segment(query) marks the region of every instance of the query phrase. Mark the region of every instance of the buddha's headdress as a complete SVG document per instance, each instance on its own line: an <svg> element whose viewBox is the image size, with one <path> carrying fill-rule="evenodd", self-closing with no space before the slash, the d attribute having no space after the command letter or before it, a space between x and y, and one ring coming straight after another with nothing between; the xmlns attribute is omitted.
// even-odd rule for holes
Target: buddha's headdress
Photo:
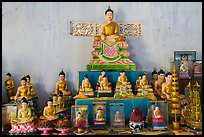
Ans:
<svg viewBox="0 0 204 137"><path fill-rule="evenodd" d="M159 70L158 75L163 74L165 74L165 71L164 73L163 68L160 68L160 72Z"/></svg>
<svg viewBox="0 0 204 137"><path fill-rule="evenodd" d="M172 73L170 71L169 69L165 75L167 78L168 75L172 75Z"/></svg>
<svg viewBox="0 0 204 137"><path fill-rule="evenodd" d="M109 5L107 10L105 12L105 16L107 12L111 12L114 13L112 9L110 7L110 5Z"/></svg>
<svg viewBox="0 0 204 137"><path fill-rule="evenodd" d="M6 76L10 76L11 78L11 74L9 73L7 73Z"/></svg>
<svg viewBox="0 0 204 137"><path fill-rule="evenodd" d="M27 82L27 80L25 76L24 75L21 79L21 81L24 80Z"/></svg>
<svg viewBox="0 0 204 137"><path fill-rule="evenodd" d="M64 71L63 73L63 68L62 70L59 74L59 76L62 75L66 76L65 75Z"/></svg>
<svg viewBox="0 0 204 137"><path fill-rule="evenodd" d="M154 68L154 69L151 74L153 74L151 75L157 74L156 68Z"/></svg>
<svg viewBox="0 0 204 137"><path fill-rule="evenodd" d="M24 102L28 104L28 102L26 98L24 96L21 100L21 104L22 103Z"/></svg>
<svg viewBox="0 0 204 137"><path fill-rule="evenodd" d="M27 73L26 78L30 79L29 73L28 75Z"/></svg>

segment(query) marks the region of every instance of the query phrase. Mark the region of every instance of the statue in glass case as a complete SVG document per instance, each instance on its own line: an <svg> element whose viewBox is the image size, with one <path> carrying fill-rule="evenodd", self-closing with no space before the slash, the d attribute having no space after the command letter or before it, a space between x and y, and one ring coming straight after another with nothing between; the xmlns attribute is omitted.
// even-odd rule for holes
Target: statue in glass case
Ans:
<svg viewBox="0 0 204 137"><path fill-rule="evenodd" d="M114 122L121 122L122 121L121 117L120 112L121 111L117 110L116 109L115 114Z"/></svg>
<svg viewBox="0 0 204 137"><path fill-rule="evenodd" d="M106 124L106 102L93 102L94 107L93 105L94 117L94 123L93 128L96 129L104 129Z"/></svg>

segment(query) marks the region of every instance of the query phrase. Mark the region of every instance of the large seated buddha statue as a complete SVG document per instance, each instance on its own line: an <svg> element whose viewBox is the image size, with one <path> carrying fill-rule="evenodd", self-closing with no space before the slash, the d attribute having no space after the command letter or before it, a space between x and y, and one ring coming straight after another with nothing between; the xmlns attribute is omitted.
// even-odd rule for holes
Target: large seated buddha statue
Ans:
<svg viewBox="0 0 204 137"><path fill-rule="evenodd" d="M34 117L32 117L32 113L31 110L28 105L28 102L25 97L23 97L21 103L21 107L18 111L18 113L17 118L12 118L11 121L12 124L19 124L32 123L34 119Z"/></svg>
<svg viewBox="0 0 204 137"><path fill-rule="evenodd" d="M51 93L52 97L54 94L59 94L57 93L62 92L63 94L63 96L70 96L73 94L69 91L68 90L68 83L65 79L65 72L64 74L63 69L59 74L59 80L56 84L55 87L55 91L52 91Z"/></svg>
<svg viewBox="0 0 204 137"><path fill-rule="evenodd" d="M58 118L58 116L56 114L56 110L53 106L53 100L51 99L50 98L47 102L47 106L43 108L45 109L43 111L43 116L40 116L40 119L51 121L53 120L57 120Z"/></svg>
<svg viewBox="0 0 204 137"><path fill-rule="evenodd" d="M94 37L94 41L93 45L94 51L92 52L93 58L89 63L87 66L87 70L100 70L104 69L111 70L122 70L120 69L129 70L136 70L136 66L133 62L133 61L127 58L131 54L127 50L128 45L126 41L126 37L119 34L119 27L118 23L113 21L114 14L113 10L109 6L107 10L105 12L105 22L101 23L99 26L99 33L95 36Z"/></svg>
<svg viewBox="0 0 204 137"><path fill-rule="evenodd" d="M17 92L15 96L11 96L10 99L11 100L15 100L17 102L21 101L21 100L24 96L28 101L32 99L32 98L31 94L30 89L26 84L27 84L27 80L26 77L23 77L21 80L21 86L18 87Z"/></svg>
<svg viewBox="0 0 204 137"><path fill-rule="evenodd" d="M118 80L116 84L116 88L114 96L116 98L124 98L130 96L132 96L133 95L132 90L132 86L130 82L129 82L124 70L123 69L120 73L120 77L119 75Z"/></svg>
<svg viewBox="0 0 204 137"><path fill-rule="evenodd" d="M113 21L114 13L112 9L111 10L110 5L107 10L105 12L105 21L101 26L101 34L103 35L99 36L95 36L94 39L95 41L99 41L101 40L105 42L112 43L119 41L124 41L126 39L125 36L119 36L118 28L118 24L117 23Z"/></svg>

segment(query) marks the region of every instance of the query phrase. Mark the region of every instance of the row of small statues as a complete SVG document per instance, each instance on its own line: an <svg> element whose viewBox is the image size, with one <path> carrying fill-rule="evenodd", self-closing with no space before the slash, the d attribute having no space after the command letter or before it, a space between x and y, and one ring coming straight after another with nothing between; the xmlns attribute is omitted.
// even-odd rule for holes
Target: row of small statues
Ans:
<svg viewBox="0 0 204 137"><path fill-rule="evenodd" d="M162 99L170 99L170 95L172 88L171 90L172 84L172 74L169 70L166 74L162 69L157 73L155 69L152 72L152 79L149 81L148 82L145 72L143 75L139 75L138 78L135 83L135 90L137 91L146 90L149 92L153 92L154 90L154 94L157 98ZM120 75L118 78L116 85L116 93L118 94L121 92L127 93L128 91L132 96L132 86L127 77L125 73L126 72L122 70L120 73ZM105 92L108 91L112 91L111 82L108 81L108 78L105 70L101 70L101 75L99 76L96 89L99 91ZM89 80L87 75L85 75L83 80L82 81L79 91L82 92L93 92L93 88L90 81ZM123 91L123 87L127 87L125 89L125 91ZM130 92L128 90L129 88Z"/></svg>
<svg viewBox="0 0 204 137"><path fill-rule="evenodd" d="M17 101L21 101L21 100L24 96L28 101L31 100L32 100L32 98L36 96L35 87L34 89L34 84L30 82L31 77L28 75L21 78L21 86L18 87L17 90L16 94L14 96L14 91L15 83L13 79L12 78L10 73L7 73L6 76L5 86L7 91L8 101L13 101L11 100ZM59 94L57 93L62 92L64 96L70 96L73 94L69 91L68 90L68 83L65 79L65 74L62 69L62 71L59 74L59 81L57 81L55 87L55 91L53 91L50 93L53 97L54 94Z"/></svg>

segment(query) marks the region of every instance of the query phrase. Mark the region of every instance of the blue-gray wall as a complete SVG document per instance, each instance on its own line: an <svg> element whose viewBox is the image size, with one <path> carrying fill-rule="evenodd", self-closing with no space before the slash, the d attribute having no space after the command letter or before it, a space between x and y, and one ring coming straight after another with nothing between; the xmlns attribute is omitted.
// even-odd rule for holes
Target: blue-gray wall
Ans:
<svg viewBox="0 0 204 137"><path fill-rule="evenodd" d="M2 98L3 104L7 102L4 82L6 73L10 71L16 83L16 89L20 84L20 80L23 75L30 74L31 80L35 85L37 94L39 98L40 107L44 106L50 92L54 90L55 83L58 79L58 75L62 67L66 73L66 78L69 83L70 89L75 95L77 83L77 71L84 71L92 56L91 56L93 37L78 37L70 35L70 21L104 21L104 12L109 4L115 13L114 21L127 21L131 22L138 21L143 22L144 26L144 36L141 38L127 38L129 45L128 49L131 53L130 58L136 63L138 71L151 71L155 66L158 70L161 66L166 70L170 68L170 63L173 59L173 52L176 50L197 50L197 59L202 59L202 3L197 3L183 2L179 3L157 2L153 3L149 2L92 2L75 3L73 2L63 3L57 3L47 2L34 3L30 2L26 3L10 3L4 2L2 5L2 58Z"/></svg>

